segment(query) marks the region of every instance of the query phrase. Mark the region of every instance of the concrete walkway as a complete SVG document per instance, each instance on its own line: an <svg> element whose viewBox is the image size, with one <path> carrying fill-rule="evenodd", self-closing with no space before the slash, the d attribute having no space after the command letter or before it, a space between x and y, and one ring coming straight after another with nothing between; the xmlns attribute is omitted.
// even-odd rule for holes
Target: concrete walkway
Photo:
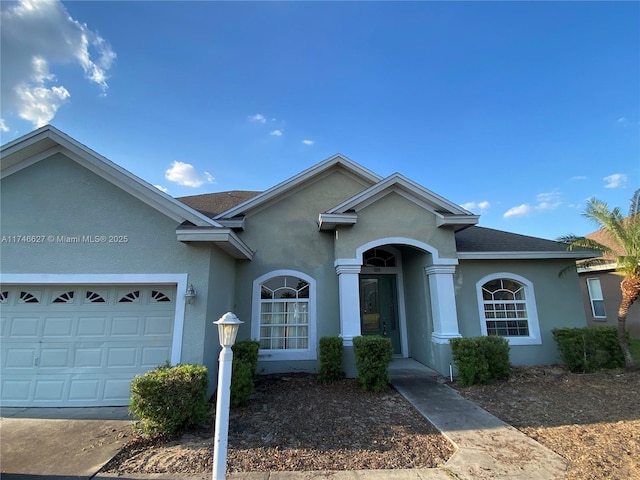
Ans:
<svg viewBox="0 0 640 480"><path fill-rule="evenodd" d="M395 389L400 393L456 446L458 450L446 464L444 469L461 479L503 479L552 480L566 478L567 462L560 456L461 396L453 389L438 381L436 373L411 359L400 359L394 361L390 370L391 382Z"/></svg>

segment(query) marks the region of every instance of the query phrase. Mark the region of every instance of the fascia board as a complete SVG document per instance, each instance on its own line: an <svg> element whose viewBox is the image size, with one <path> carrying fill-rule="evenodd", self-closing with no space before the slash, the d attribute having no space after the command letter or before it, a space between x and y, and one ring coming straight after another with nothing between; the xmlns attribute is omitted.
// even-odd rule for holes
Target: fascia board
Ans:
<svg viewBox="0 0 640 480"><path fill-rule="evenodd" d="M439 210L445 210L462 218L469 216L476 219L472 224L477 223L478 217L421 186L398 173L395 173L376 184L327 211L327 213L344 213L350 210L358 210L367 206L393 191L413 202L443 218L446 217L437 211Z"/></svg>
<svg viewBox="0 0 640 480"><path fill-rule="evenodd" d="M237 236L231 229L225 228L178 228L176 231L177 239L182 242L202 242L213 243L233 257L239 259L246 259L251 260L253 256L251 249L241 240Z"/></svg>
<svg viewBox="0 0 640 480"><path fill-rule="evenodd" d="M222 226L234 229L244 230L245 222L245 218L243 215L242 217L223 219L217 220Z"/></svg>
<svg viewBox="0 0 640 480"><path fill-rule="evenodd" d="M9 144L6 149L19 157L19 152L42 141L43 150L12 164L2 172L2 178L6 177L57 153L61 153L77 163L130 194L139 200L180 223L187 221L199 226L209 226L220 227L221 225L202 214L181 203L113 162L51 126L47 126ZM53 141L54 146L44 140L49 139Z"/></svg>
<svg viewBox="0 0 640 480"><path fill-rule="evenodd" d="M453 225L476 225L479 221L479 215L443 215L439 213L436 213L437 216L436 223L438 227L442 226Z"/></svg>
<svg viewBox="0 0 640 480"><path fill-rule="evenodd" d="M598 254L591 254L568 251L525 251L521 252L513 251L506 251L504 252L458 252L457 256L461 260L506 260L529 259L580 259L593 258L598 256Z"/></svg>
<svg viewBox="0 0 640 480"><path fill-rule="evenodd" d="M587 267L579 266L577 268L577 273L584 273L604 271L608 271L615 270L618 266L617 262L612 262L614 263L610 263L599 265L592 265Z"/></svg>
<svg viewBox="0 0 640 480"><path fill-rule="evenodd" d="M320 231L329 231L334 230L338 226L354 226L357 222L357 214L353 213L338 214L334 214L320 213L318 220L318 226Z"/></svg>
<svg viewBox="0 0 640 480"><path fill-rule="evenodd" d="M286 180L280 183L258 195L214 217L215 220L233 217L264 203L289 191L306 182L323 171L327 170L336 165L341 165L356 175L372 183L377 183L383 178L355 162L340 154L336 154L321 162Z"/></svg>

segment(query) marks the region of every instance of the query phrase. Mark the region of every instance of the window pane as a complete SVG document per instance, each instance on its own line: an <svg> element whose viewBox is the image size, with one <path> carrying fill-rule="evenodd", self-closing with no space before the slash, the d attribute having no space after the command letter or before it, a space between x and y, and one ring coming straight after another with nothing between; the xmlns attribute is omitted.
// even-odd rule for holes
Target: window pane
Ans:
<svg viewBox="0 0 640 480"><path fill-rule="evenodd" d="M594 316L599 317L606 317L605 305L603 300L593 300L592 303Z"/></svg>

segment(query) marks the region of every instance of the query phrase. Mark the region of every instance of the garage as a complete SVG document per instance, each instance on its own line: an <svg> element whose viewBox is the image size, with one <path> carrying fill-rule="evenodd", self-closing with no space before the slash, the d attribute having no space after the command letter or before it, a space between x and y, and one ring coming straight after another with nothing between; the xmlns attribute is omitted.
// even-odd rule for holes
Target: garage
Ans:
<svg viewBox="0 0 640 480"><path fill-rule="evenodd" d="M123 285L29 285L4 285L0 288L1 340L1 399L4 406L122 406L129 404L130 382L134 376L170 361L176 316L176 285Z"/></svg>

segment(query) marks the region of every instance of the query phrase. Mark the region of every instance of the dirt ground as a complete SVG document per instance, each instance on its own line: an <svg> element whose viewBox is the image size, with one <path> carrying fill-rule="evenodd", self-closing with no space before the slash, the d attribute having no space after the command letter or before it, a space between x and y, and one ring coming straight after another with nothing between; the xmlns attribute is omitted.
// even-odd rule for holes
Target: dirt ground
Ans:
<svg viewBox="0 0 640 480"><path fill-rule="evenodd" d="M334 470L433 467L444 464L454 451L444 437L392 388L378 394L364 393L354 380L346 379L330 385L319 384L312 376L304 374L259 376L255 393L247 406L232 410L229 431L228 468L230 472L253 471ZM490 385L459 388L460 393L567 459L570 465L568 479L573 480L600 479L640 479L640 372L606 371L585 375L576 375L556 367L513 369L510 379ZM212 428L207 426L174 440L145 439L130 433L132 439L104 470L114 473L204 473L212 470Z"/></svg>

